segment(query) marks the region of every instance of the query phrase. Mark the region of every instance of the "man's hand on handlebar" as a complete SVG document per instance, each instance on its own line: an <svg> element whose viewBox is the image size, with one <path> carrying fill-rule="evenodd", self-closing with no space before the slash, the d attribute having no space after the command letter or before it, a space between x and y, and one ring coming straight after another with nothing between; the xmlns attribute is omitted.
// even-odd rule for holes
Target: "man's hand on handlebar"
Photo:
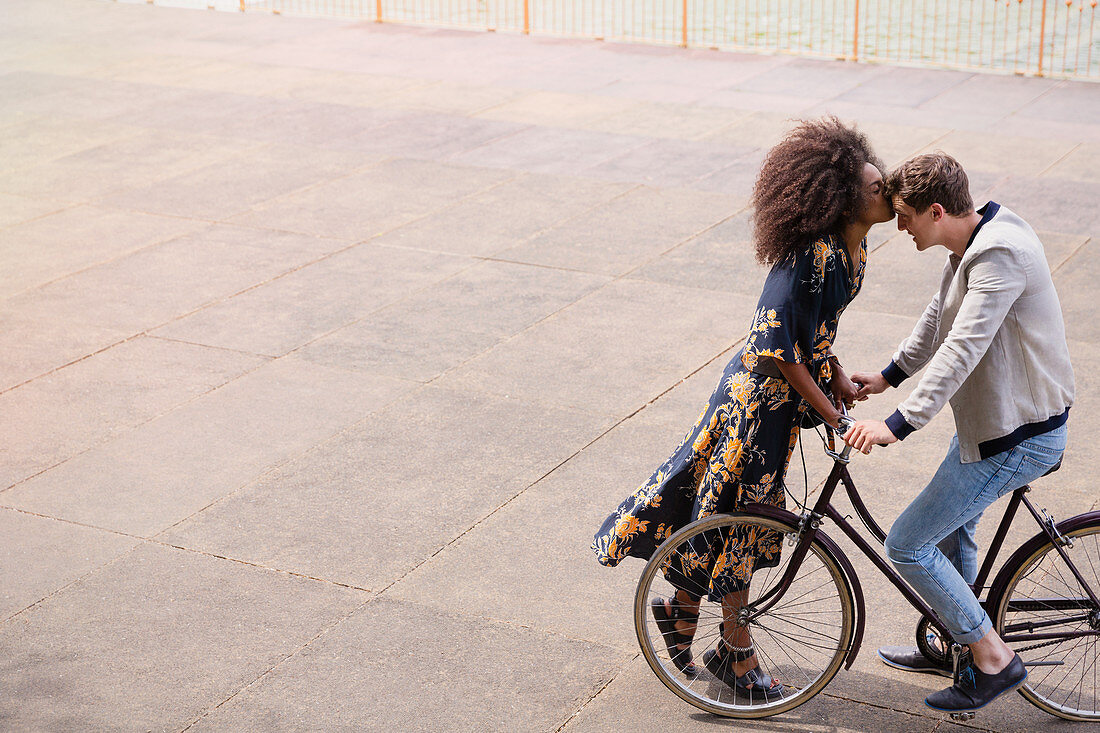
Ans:
<svg viewBox="0 0 1100 733"><path fill-rule="evenodd" d="M870 394L878 394L884 392L890 385L880 372L856 372L851 375L851 380L860 385L857 393L855 399L859 401L865 400Z"/></svg>
<svg viewBox="0 0 1100 733"><path fill-rule="evenodd" d="M855 423L853 427L842 436L845 442L865 454L869 454L875 445L886 445L897 442L897 439L887 426L885 422L876 420L862 420Z"/></svg>

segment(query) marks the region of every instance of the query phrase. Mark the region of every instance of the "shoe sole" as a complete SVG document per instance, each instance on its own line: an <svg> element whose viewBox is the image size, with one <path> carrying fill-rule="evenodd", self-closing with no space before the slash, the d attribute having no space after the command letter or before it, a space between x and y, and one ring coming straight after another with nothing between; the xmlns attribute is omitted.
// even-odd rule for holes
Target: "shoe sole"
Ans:
<svg viewBox="0 0 1100 733"><path fill-rule="evenodd" d="M952 714L973 713L981 710L1008 693L1018 690L1027 680L1028 674L1026 672L1024 678L1012 687L1007 688L983 705L979 707L963 709L953 710L938 708L928 703L926 698L925 703L928 708L941 712Z"/></svg>
<svg viewBox="0 0 1100 733"><path fill-rule="evenodd" d="M932 667L926 668L917 668L909 667L899 664L888 659L882 655L878 654L879 659L888 666L905 671L919 673L935 674L949 678L953 676L951 672Z"/></svg>

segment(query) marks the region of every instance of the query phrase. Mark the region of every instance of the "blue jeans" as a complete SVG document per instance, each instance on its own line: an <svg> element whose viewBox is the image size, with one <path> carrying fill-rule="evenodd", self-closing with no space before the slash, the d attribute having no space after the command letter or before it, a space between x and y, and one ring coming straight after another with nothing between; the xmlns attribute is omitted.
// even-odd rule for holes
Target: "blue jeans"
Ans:
<svg viewBox="0 0 1100 733"><path fill-rule="evenodd" d="M933 609L959 644L975 643L991 630L992 624L970 587L977 577L977 547L973 535L983 511L1000 497L1042 476L1059 461L1066 446L1067 428L1063 426L1025 441L1009 450L978 462L966 464L961 462L957 436L953 437L949 451L929 484L894 522L885 543L887 555L899 573Z"/></svg>

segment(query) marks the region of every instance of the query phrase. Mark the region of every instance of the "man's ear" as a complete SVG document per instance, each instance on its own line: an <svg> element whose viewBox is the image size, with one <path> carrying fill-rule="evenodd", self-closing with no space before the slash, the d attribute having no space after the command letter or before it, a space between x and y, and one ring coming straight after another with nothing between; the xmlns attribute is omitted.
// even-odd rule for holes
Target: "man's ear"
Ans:
<svg viewBox="0 0 1100 733"><path fill-rule="evenodd" d="M932 211L932 218L934 222L938 222L946 213L946 212L943 206L937 203L933 203L930 207Z"/></svg>

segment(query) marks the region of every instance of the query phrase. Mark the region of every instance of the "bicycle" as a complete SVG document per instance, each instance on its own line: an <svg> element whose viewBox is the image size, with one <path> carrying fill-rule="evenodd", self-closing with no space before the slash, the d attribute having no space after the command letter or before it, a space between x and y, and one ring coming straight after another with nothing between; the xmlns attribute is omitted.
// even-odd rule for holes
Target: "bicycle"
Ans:
<svg viewBox="0 0 1100 733"><path fill-rule="evenodd" d="M765 504L750 504L741 512L715 515L695 521L671 535L652 556L642 572L634 600L635 627L643 655L660 680L674 693L697 708L726 717L759 718L786 712L808 701L825 687L842 666L850 669L862 645L866 613L862 589L850 560L821 527L830 519L921 614L916 636L920 651L957 677L968 652L951 642L949 633L929 607L830 502L839 484L843 485L855 513L880 546L887 536L868 511L848 471L852 447L837 450L832 429L819 436L834 465L813 507L800 502L801 515ZM973 586L999 634L1022 658L1030 673L1019 692L1039 708L1058 717L1080 721L1100 720L1097 680L1100 675L1100 510L1056 522L1028 500L1029 485L1013 492ZM748 627L762 671L784 682L783 696L770 700L735 691L708 672L699 659L721 636L722 606L707 599L707 587L692 591L703 598L692 646L696 675L680 672L670 659L664 639L650 613L650 602L675 592L660 571L671 561L690 563L724 545L730 536L759 538L777 532L787 541L778 565L754 571L746 604L737 611L736 624ZM1021 503L1041 529L1014 551L986 585ZM957 720L973 719L971 712L951 714ZM853 422L845 417L843 431Z"/></svg>

